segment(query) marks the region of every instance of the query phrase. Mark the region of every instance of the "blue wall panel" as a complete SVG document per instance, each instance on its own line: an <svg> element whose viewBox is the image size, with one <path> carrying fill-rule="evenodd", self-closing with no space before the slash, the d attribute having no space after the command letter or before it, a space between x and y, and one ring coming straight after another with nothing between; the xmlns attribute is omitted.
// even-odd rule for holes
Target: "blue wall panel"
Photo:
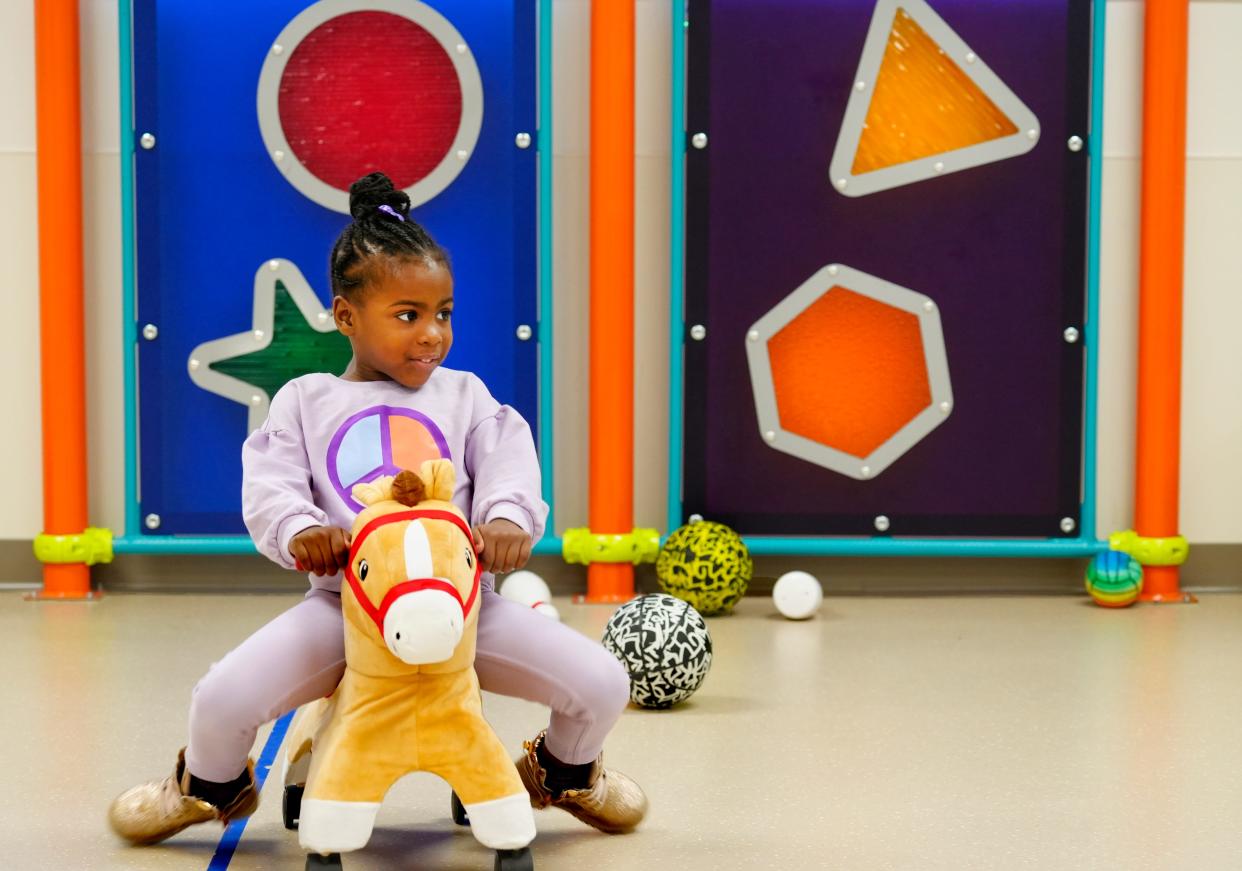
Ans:
<svg viewBox="0 0 1242 871"><path fill-rule="evenodd" d="M244 533L239 512L241 443L247 434L247 408L193 385L185 368L191 351L199 344L251 329L255 270L270 258L294 261L328 306L327 254L348 217L311 202L286 181L264 149L256 112L256 92L261 66L277 34L309 4L303 0L198 3L185 0L133 0L134 136L152 132L157 146L134 149L137 323L158 325L159 337L138 346L140 512L161 516L158 534ZM517 324L536 325L536 148L516 148L515 133L536 131L536 1L438 0L430 4L456 26L478 63L485 95L480 140L462 173L441 194L413 211L453 256L456 279L455 344L447 365L477 372L500 401L515 405L534 426L537 422L537 343L516 340Z"/></svg>

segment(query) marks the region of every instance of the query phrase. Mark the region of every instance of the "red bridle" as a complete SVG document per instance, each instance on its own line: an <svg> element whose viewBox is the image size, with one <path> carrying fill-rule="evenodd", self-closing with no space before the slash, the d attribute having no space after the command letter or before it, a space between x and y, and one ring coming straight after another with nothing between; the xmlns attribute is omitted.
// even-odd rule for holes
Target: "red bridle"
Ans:
<svg viewBox="0 0 1242 871"><path fill-rule="evenodd" d="M471 531L463 519L454 513L442 510L422 509L383 515L369 522L352 542L349 563L345 569L345 575L358 603L374 622L382 636L384 632L384 619L393 602L403 594L429 589L440 590L453 596L462 608L464 621L477 598L480 586L481 568L473 543ZM436 578L411 579L396 585L389 590L377 608L363 590L362 583L356 576L353 567L356 558L368 536L376 529L387 524L409 520L416 521L422 518L452 522L463 532L474 556L475 570L471 591L467 600L463 601L460 594L454 586Z"/></svg>

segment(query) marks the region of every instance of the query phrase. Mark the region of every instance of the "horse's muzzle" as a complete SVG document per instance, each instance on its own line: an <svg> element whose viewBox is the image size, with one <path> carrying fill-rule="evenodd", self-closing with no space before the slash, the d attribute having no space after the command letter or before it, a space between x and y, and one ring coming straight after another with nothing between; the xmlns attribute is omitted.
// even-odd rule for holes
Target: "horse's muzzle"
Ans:
<svg viewBox="0 0 1242 871"><path fill-rule="evenodd" d="M462 637L464 624L464 615L461 601L441 589L422 589L402 595L391 602L383 618L383 632L385 643L392 654L407 664L416 665L438 663L450 659Z"/></svg>

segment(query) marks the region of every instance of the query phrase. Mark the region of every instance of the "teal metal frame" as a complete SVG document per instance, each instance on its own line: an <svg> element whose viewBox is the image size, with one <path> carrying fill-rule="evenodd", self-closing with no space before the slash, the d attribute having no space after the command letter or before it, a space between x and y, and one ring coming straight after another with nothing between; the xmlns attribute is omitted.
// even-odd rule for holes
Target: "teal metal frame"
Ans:
<svg viewBox="0 0 1242 871"><path fill-rule="evenodd" d="M134 189L133 170L135 135L133 123L132 38L132 10L130 0L118 0L120 67L120 96L123 275L123 334L125 446L125 532L113 541L114 552L121 554L247 554L257 552L251 539L244 536L146 536L141 530L138 471L138 424L136 360L138 343L134 257ZM554 504L553 404L552 189L552 0L538 0L538 114L539 268L539 449L543 464L542 495L550 507ZM562 542L558 536L544 536L533 549L536 554L561 554ZM555 530L554 515L550 510L546 528Z"/></svg>
<svg viewBox="0 0 1242 871"><path fill-rule="evenodd" d="M750 536L743 538L752 554L806 556L1007 557L1087 558L1108 549L1107 541L1098 540L1096 526L1098 365L1100 240L1100 205L1103 152L1103 94L1106 0L1093 0L1092 11L1091 128L1088 135L1089 179L1087 298L1083 340L1086 354L1083 448L1084 469L1078 538L1018 539L882 538ZM670 531L680 524L682 509L684 290L685 159L687 140L685 125L686 30L690 27L685 0L672 0L672 19L670 289L670 382L667 523Z"/></svg>

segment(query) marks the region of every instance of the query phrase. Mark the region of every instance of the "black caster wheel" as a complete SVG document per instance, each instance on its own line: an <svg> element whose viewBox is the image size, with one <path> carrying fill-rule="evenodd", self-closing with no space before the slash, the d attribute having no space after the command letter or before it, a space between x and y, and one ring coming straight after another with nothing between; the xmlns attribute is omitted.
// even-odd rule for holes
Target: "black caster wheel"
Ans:
<svg viewBox="0 0 1242 871"><path fill-rule="evenodd" d="M463 805L455 791L451 795L451 814L454 823L460 826L469 826L470 823L468 815Z"/></svg>
<svg viewBox="0 0 1242 871"><path fill-rule="evenodd" d="M329 871L342 871L343 868L340 853L333 853L326 856L315 853L307 854L307 858L305 867L306 871L324 871L325 868Z"/></svg>
<svg viewBox="0 0 1242 871"><path fill-rule="evenodd" d="M297 784L289 784L284 787L282 807L284 826L290 830L297 830L299 822L301 805L305 787Z"/></svg>
<svg viewBox="0 0 1242 871"><path fill-rule="evenodd" d="M529 846L516 850L498 850L496 856L494 867L494 871L533 871L534 867L533 858Z"/></svg>

